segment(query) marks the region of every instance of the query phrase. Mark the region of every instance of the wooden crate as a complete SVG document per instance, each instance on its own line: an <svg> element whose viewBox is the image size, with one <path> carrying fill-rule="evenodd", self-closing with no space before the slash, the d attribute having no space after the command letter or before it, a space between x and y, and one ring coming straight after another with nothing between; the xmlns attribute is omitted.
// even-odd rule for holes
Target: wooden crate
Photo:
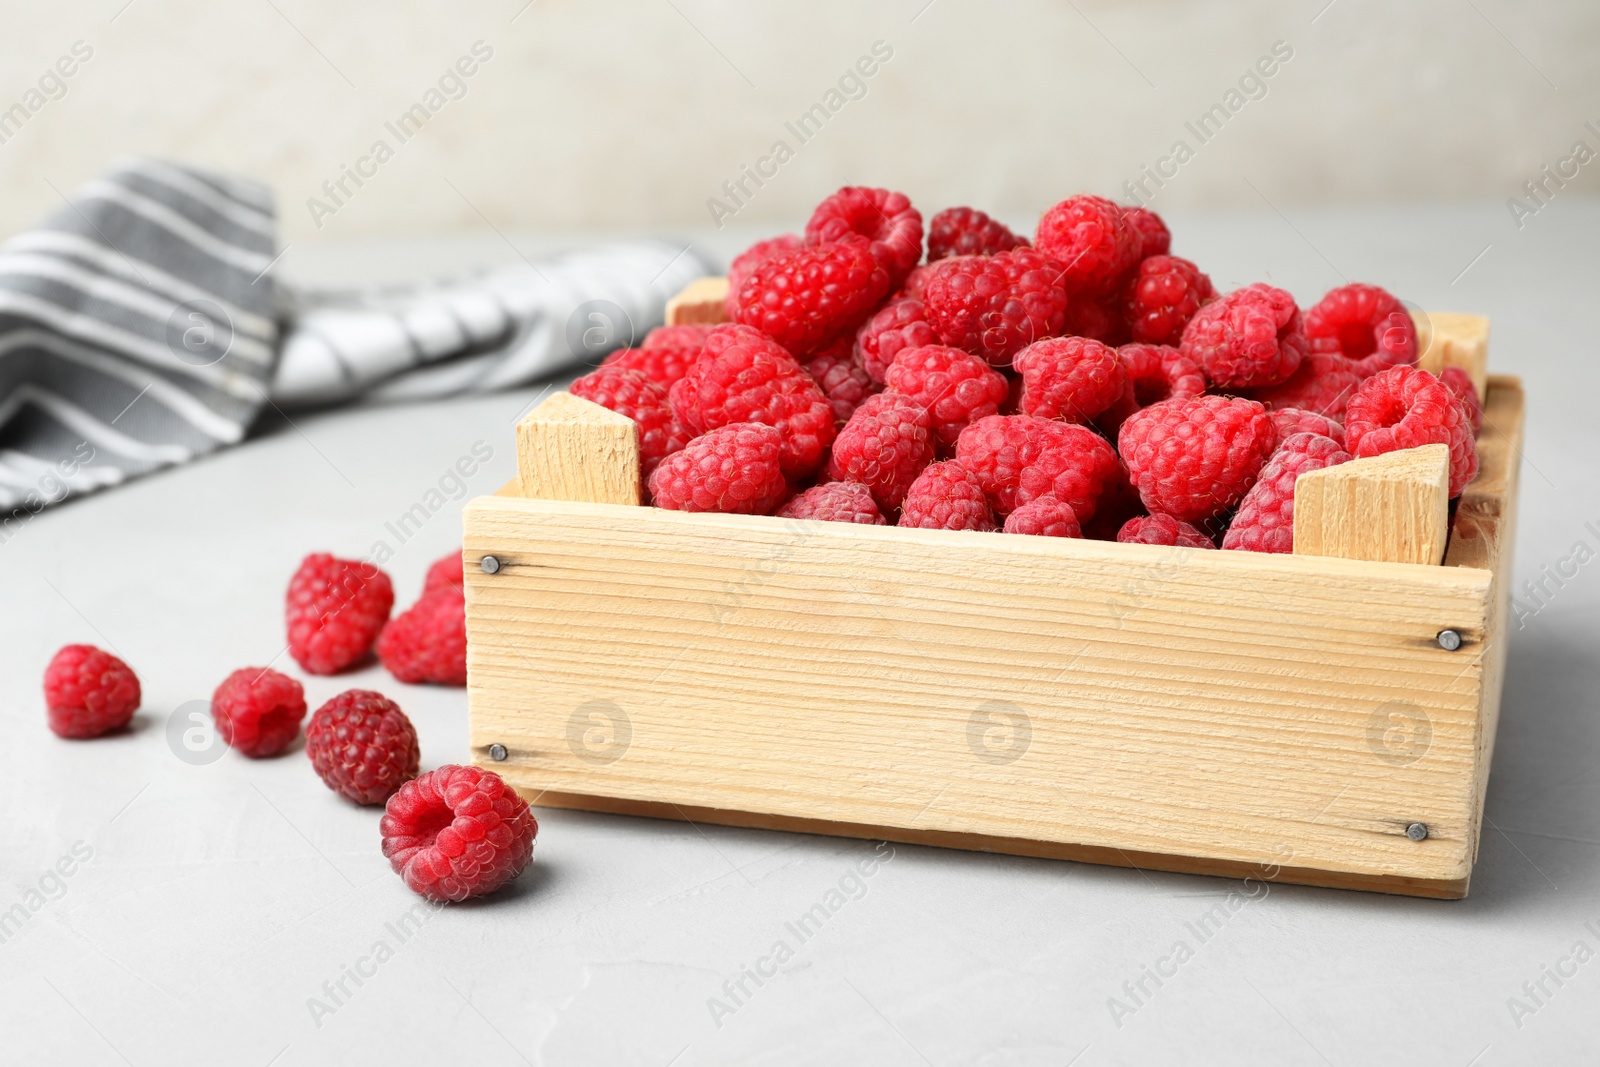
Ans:
<svg viewBox="0 0 1600 1067"><path fill-rule="evenodd" d="M1437 457L1418 455L1316 488L1316 544L1278 555L664 511L640 506L630 421L565 394L550 398L518 427L520 478L464 512L472 756L542 805L1437 897L1464 896L1477 848L1501 687L1524 396L1516 378L1489 377L1480 469L1427 562L1386 562L1396 539L1373 535L1405 516L1407 552L1445 523ZM1459 648L1440 647L1443 630L1459 634Z"/></svg>

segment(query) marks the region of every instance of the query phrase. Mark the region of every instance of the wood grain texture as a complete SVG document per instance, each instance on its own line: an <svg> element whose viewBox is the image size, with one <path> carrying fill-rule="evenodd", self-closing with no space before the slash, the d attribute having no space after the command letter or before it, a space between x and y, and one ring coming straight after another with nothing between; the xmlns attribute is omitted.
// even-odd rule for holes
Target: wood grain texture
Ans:
<svg viewBox="0 0 1600 1067"><path fill-rule="evenodd" d="M696 279L668 301L665 310L665 321L668 325L691 324L717 324L727 321L725 304L728 293L728 281L726 277L716 276Z"/></svg>
<svg viewBox="0 0 1600 1067"><path fill-rule="evenodd" d="M1419 355L1418 366L1436 375L1449 366L1457 366L1468 373L1481 399L1485 397L1488 384L1487 364L1490 320L1485 316L1463 313L1414 311L1412 316L1418 330L1418 340L1422 350Z"/></svg>
<svg viewBox="0 0 1600 1067"><path fill-rule="evenodd" d="M1294 554L1389 562L1437 565L1444 556L1448 535L1449 448L1436 444L1356 460L1299 475L1294 484Z"/></svg>
<svg viewBox="0 0 1600 1067"><path fill-rule="evenodd" d="M632 419L565 392L552 394L520 420L516 426L520 496L532 499L561 500L637 505L641 498L639 449L637 427Z"/></svg>

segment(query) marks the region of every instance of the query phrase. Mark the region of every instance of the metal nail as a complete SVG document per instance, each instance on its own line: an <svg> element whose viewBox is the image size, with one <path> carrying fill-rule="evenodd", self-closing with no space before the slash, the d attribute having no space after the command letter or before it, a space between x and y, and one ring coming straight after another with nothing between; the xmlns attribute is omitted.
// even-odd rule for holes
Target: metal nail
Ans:
<svg viewBox="0 0 1600 1067"><path fill-rule="evenodd" d="M1425 840L1429 835L1429 830L1426 824L1419 822L1413 822L1406 827L1406 836L1411 840L1417 842Z"/></svg>
<svg viewBox="0 0 1600 1067"><path fill-rule="evenodd" d="M1456 630L1447 628L1440 631L1436 636L1437 642L1441 648L1447 651L1456 651L1462 646L1462 639L1460 633Z"/></svg>
<svg viewBox="0 0 1600 1067"><path fill-rule="evenodd" d="M508 751L504 745L499 743L494 743L489 746L488 751L491 759L498 762L507 760L508 755Z"/></svg>
<svg viewBox="0 0 1600 1067"><path fill-rule="evenodd" d="M488 574L496 574L502 565L496 556L490 555L484 555L480 562L481 569ZM1441 643L1443 643L1443 637L1441 634Z"/></svg>

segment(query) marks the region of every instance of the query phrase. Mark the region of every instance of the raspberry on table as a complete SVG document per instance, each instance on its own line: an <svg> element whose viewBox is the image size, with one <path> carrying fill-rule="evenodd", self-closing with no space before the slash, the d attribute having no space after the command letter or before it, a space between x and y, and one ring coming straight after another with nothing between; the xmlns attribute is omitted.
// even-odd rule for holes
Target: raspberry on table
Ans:
<svg viewBox="0 0 1600 1067"><path fill-rule="evenodd" d="M464 586L463 555L461 551L457 550L435 561L426 572L422 593L426 594L440 588L452 588L460 591Z"/></svg>
<svg viewBox="0 0 1600 1067"><path fill-rule="evenodd" d="M1186 326L1201 306L1218 297L1210 278L1188 259L1166 255L1152 255L1142 260L1131 276L1121 298L1121 306L1132 340L1136 342L1175 346L1179 344Z"/></svg>
<svg viewBox="0 0 1600 1067"><path fill-rule="evenodd" d="M642 476L647 477L665 456L682 448L691 436L677 419L669 402L667 390L639 371L615 366L604 366L571 382L569 392L631 419L636 423Z"/></svg>
<svg viewBox="0 0 1600 1067"><path fill-rule="evenodd" d="M1450 388L1460 401L1475 435L1482 429L1482 405L1475 386L1470 376L1461 367L1449 366L1444 368L1439 376L1440 382Z"/></svg>
<svg viewBox="0 0 1600 1067"><path fill-rule="evenodd" d="M1180 350L1200 364L1211 384L1229 389L1269 386L1285 381L1297 370L1308 349L1301 324L1301 315L1290 293L1260 282L1244 287L1201 306L1183 331Z"/></svg>
<svg viewBox="0 0 1600 1067"><path fill-rule="evenodd" d="M738 298L744 282L757 266L778 254L795 251L803 247L805 243L799 235L786 234L756 242L732 260L728 269L728 294L725 300L725 311L729 321L738 321L739 303Z"/></svg>
<svg viewBox="0 0 1600 1067"><path fill-rule="evenodd" d="M931 529L993 531L996 527L995 517L989 505L984 491L977 478L954 461L930 463L911 484L904 499L898 526Z"/></svg>
<svg viewBox="0 0 1600 1067"><path fill-rule="evenodd" d="M293 576L286 594L286 622L290 654L308 673L322 675L337 673L366 659L390 614L394 598L392 583L387 573L367 562L339 559L325 552L307 555Z"/></svg>
<svg viewBox="0 0 1600 1067"><path fill-rule="evenodd" d="M655 327L648 332L641 343L641 347L648 349L662 347L698 349L703 346L707 335L713 327L705 323L682 323Z"/></svg>
<svg viewBox="0 0 1600 1067"><path fill-rule="evenodd" d="M1044 496L1019 506L1006 517L1004 524L1004 533L1071 538L1081 538L1083 534L1075 513L1070 506L1050 496Z"/></svg>
<svg viewBox="0 0 1600 1067"><path fill-rule="evenodd" d="M380 826L383 853L408 887L428 900L457 902L491 893L515 879L530 863L539 826L527 803L495 773L473 766L446 765L409 781L389 799Z"/></svg>
<svg viewBox="0 0 1600 1067"><path fill-rule="evenodd" d="M1439 442L1448 446L1450 458L1450 497L1457 497L1478 472L1478 455L1470 420L1456 394L1431 373L1411 366L1397 366L1371 376L1358 388L1351 399L1343 422L1348 451L1358 459Z"/></svg>
<svg viewBox="0 0 1600 1067"><path fill-rule="evenodd" d="M1343 426L1338 420L1312 412L1294 408L1271 409L1270 413L1282 441L1298 433L1311 433L1332 439L1343 449L1345 438Z"/></svg>
<svg viewBox="0 0 1600 1067"><path fill-rule="evenodd" d="M981 359L960 349L938 344L901 349L885 373L888 391L906 397L925 409L936 442L946 447L953 446L963 428L975 419L995 414L1007 399L1009 386L1005 378Z"/></svg>
<svg viewBox="0 0 1600 1067"><path fill-rule="evenodd" d="M1140 236L1139 260L1157 256L1165 256L1169 252L1171 240L1170 230L1158 214L1143 207L1123 207L1124 222Z"/></svg>
<svg viewBox="0 0 1600 1067"><path fill-rule="evenodd" d="M1308 411L1341 420L1351 397L1364 379L1354 365L1340 356L1311 352L1301 363L1299 369L1281 384L1247 391L1248 395L1271 409L1293 408Z"/></svg>
<svg viewBox="0 0 1600 1067"><path fill-rule="evenodd" d="M138 678L123 660L94 646L75 644L64 646L53 656L44 673L43 684L49 728L60 737L71 739L94 738L124 727L142 703L142 693Z"/></svg>
<svg viewBox="0 0 1600 1067"><path fill-rule="evenodd" d="M891 277L874 255L866 239L854 236L847 239L779 253L756 265L739 290L737 321L762 331L798 357L810 354L840 334L857 328L891 289Z"/></svg>
<svg viewBox="0 0 1600 1067"><path fill-rule="evenodd" d="M926 410L919 404L895 393L885 392L870 397L858 408L835 440L828 468L829 477L837 481L853 481L867 486L885 517L890 516L899 508L911 484L933 458L934 445Z"/></svg>
<svg viewBox="0 0 1600 1067"><path fill-rule="evenodd" d="M1014 354L1036 340L1061 334L1069 300L1061 283L1062 265L1033 249L1019 249L987 256L954 256L939 261L930 268L923 295L928 317L940 342L968 351L1001 368L1009 365Z"/></svg>
<svg viewBox="0 0 1600 1067"><path fill-rule="evenodd" d="M1026 415L995 415L976 420L959 435L955 456L964 468L976 476L997 514L1008 515L1020 505L1050 495L1071 507L1081 524L1093 518L1101 496L1121 473L1116 453L1102 437L1082 426Z"/></svg>
<svg viewBox="0 0 1600 1067"><path fill-rule="evenodd" d="M909 347L919 347L938 343L938 337L928 319L926 307L921 300L909 297L891 299L860 327L855 338L855 352L871 379L879 385L885 384L887 368L900 351Z"/></svg>
<svg viewBox="0 0 1600 1067"><path fill-rule="evenodd" d="M1060 202L1045 212L1038 225L1034 242L1036 248L1060 263L1065 287L1071 294L1092 297L1106 296L1115 291L1140 258L1144 234L1126 221L1123 208L1108 199L1090 195L1078 195Z"/></svg>
<svg viewBox="0 0 1600 1067"><path fill-rule="evenodd" d="M846 186L817 205L806 227L805 240L807 245L815 246L859 236L869 240L872 255L884 265L891 278L890 288L898 288L907 274L922 258L923 226L921 214L904 194L876 188Z"/></svg>
<svg viewBox="0 0 1600 1067"><path fill-rule="evenodd" d="M870 489L859 483L847 481L836 481L815 486L794 496L775 512L776 517L846 522L870 525L884 525L886 521L874 500Z"/></svg>
<svg viewBox="0 0 1600 1067"><path fill-rule="evenodd" d="M1210 395L1159 402L1134 414L1121 426L1117 448L1146 509L1191 522L1212 518L1234 507L1247 493L1278 442L1278 430L1262 404L1239 398Z"/></svg>
<svg viewBox="0 0 1600 1067"><path fill-rule="evenodd" d="M374 691L354 689L339 694L318 708L306 726L306 751L316 773L329 788L359 805L378 805L416 775L421 761L417 736L411 721L393 701Z"/></svg>
<svg viewBox="0 0 1600 1067"><path fill-rule="evenodd" d="M1340 356L1358 365L1354 369L1364 377L1393 366L1414 365L1419 354L1415 323L1400 301L1381 287L1360 282L1334 288L1304 314L1304 329L1311 352Z"/></svg>
<svg viewBox="0 0 1600 1067"><path fill-rule="evenodd" d="M691 440L685 448L664 459L647 483L655 506L673 510L754 514L769 514L788 496L788 484L781 467L782 437L776 428L759 423L743 422L719 427Z"/></svg>
<svg viewBox="0 0 1600 1067"><path fill-rule="evenodd" d="M603 360L600 369L624 369L637 371L663 389L667 389L678 380L702 357L704 343L691 346L679 346L659 345L615 350Z"/></svg>
<svg viewBox="0 0 1600 1067"><path fill-rule="evenodd" d="M1292 553L1294 545L1293 515L1295 482L1301 474L1344 463L1353 458L1334 439L1311 432L1303 432L1290 435L1273 454L1255 483L1242 500L1222 541L1221 549L1276 553Z"/></svg>
<svg viewBox="0 0 1600 1067"><path fill-rule="evenodd" d="M1025 384L1019 399L1019 410L1025 414L1086 424L1111 407L1123 395L1128 383L1127 376L1115 350L1100 342L1084 337L1062 337L1037 341L1017 354L1013 365Z"/></svg>
<svg viewBox="0 0 1600 1067"><path fill-rule="evenodd" d="M931 263L952 255L987 255L1027 246L1028 241L982 211L966 207L951 207L936 214L929 223L927 261Z"/></svg>
<svg viewBox="0 0 1600 1067"><path fill-rule="evenodd" d="M1135 543L1203 549L1217 549L1214 541L1195 526L1165 514L1158 513L1131 518L1123 525L1116 538L1119 543Z"/></svg>
<svg viewBox="0 0 1600 1067"><path fill-rule="evenodd" d="M710 333L703 357L669 391L670 405L679 422L695 435L728 425L755 422L777 428L782 443L781 460L785 476L798 480L810 476L820 467L836 432L833 405L811 377L780 345L750 327L724 324Z"/></svg>
<svg viewBox="0 0 1600 1067"><path fill-rule="evenodd" d="M465 686L467 682L466 650L467 644L464 611L464 593L462 589L445 587L427 592L410 608L398 615L385 626L377 641L377 653L381 662L398 681L411 684L430 683L451 686Z"/></svg>
<svg viewBox="0 0 1600 1067"><path fill-rule="evenodd" d="M813 357L803 365L803 369L817 384L831 405L836 422L841 425L847 421L862 401L879 390L854 352L853 341L847 334L827 350Z"/></svg>
<svg viewBox="0 0 1600 1067"><path fill-rule="evenodd" d="M226 744L250 758L264 758L279 755L290 745L299 733L307 708L303 687L298 681L276 671L262 667L246 667L233 672L216 688L211 701L211 712L219 735Z"/></svg>

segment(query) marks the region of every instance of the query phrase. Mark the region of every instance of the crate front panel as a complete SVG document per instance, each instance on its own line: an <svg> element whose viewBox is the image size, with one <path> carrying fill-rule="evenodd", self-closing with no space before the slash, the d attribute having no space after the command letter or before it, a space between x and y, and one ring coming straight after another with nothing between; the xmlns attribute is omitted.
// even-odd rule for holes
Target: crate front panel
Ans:
<svg viewBox="0 0 1600 1067"><path fill-rule="evenodd" d="M1470 850L1488 571L680 513L655 509L487 497L467 509L469 680L474 755L502 743L510 755L494 767L520 788L888 827L957 832L1419 878L1464 879ZM1465 635L1461 651L1444 652L1434 638L1446 626ZM1406 826L1426 822L1429 839L1409 841ZM474 565L486 553L501 560L493 576Z"/></svg>

